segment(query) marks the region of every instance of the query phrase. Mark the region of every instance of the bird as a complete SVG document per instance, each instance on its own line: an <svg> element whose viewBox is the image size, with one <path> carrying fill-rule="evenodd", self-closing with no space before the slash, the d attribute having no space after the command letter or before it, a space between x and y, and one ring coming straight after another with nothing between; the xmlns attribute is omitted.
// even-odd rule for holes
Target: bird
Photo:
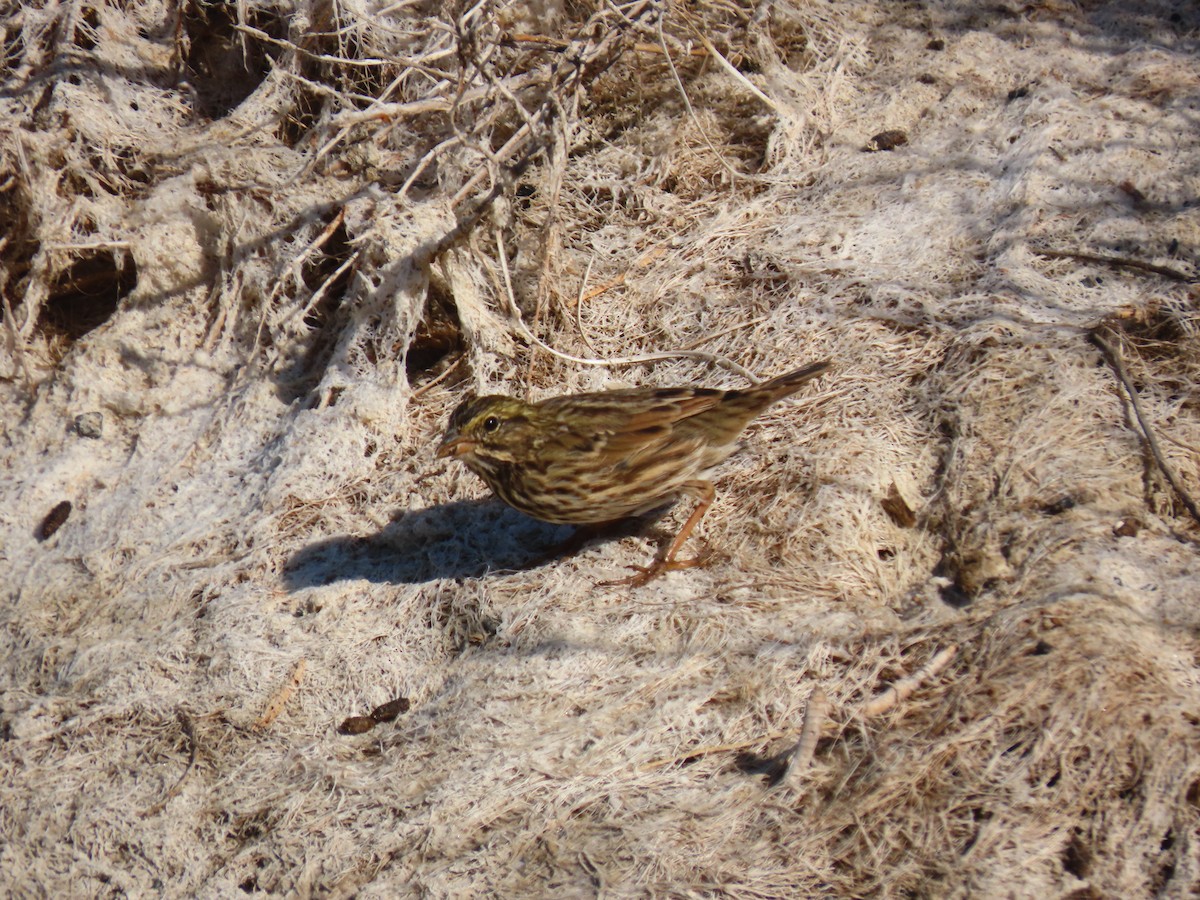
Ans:
<svg viewBox="0 0 1200 900"><path fill-rule="evenodd" d="M699 565L702 558L679 560L676 555L716 498L711 471L738 449L737 439L750 422L772 405L831 368L831 360L816 362L748 388L728 390L691 386L634 388L557 396L531 403L510 396L492 395L463 400L452 414L435 456L460 460L512 508L547 523L597 527L644 514L686 495L699 501L667 547L647 566L633 566L635 576L606 584L640 586L666 572Z"/></svg>

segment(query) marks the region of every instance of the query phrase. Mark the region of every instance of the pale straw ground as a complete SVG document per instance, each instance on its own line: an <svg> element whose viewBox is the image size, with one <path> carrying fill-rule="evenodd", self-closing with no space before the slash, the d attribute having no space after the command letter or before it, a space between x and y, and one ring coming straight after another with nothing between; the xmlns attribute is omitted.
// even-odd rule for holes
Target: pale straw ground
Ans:
<svg viewBox="0 0 1200 900"><path fill-rule="evenodd" d="M1200 884L1200 556L1187 498L1200 496L1200 347L1195 276L1200 233L1200 9L1166 2L538 4L192 3L48 1L0 6L0 298L0 889L9 896L994 897L1184 897ZM460 465L432 457L447 415L471 391L532 396L641 384L741 385L824 357L835 370L758 420L720 475L718 500L691 543L712 561L637 589L597 586L648 560L688 507L563 557L554 548L571 533L507 511ZM698 352L630 365L591 364L680 349ZM1141 425L1118 370L1138 395Z"/></svg>

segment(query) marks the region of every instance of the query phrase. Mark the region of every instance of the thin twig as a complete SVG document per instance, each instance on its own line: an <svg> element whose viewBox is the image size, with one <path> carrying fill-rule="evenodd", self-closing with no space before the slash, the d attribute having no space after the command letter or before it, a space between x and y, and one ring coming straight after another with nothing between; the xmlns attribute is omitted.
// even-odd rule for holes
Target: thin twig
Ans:
<svg viewBox="0 0 1200 900"><path fill-rule="evenodd" d="M727 752L743 750L761 745L765 742L769 742L795 733L790 731L776 731L749 740L731 743L699 747L680 755L654 760L638 767L639 772L651 771L666 766L690 761L704 756Z"/></svg>
<svg viewBox="0 0 1200 900"><path fill-rule="evenodd" d="M8 297L7 288L9 273L5 267L0 266L0 307L11 346L12 356L18 370L23 374L27 385L32 385L32 379L25 363L24 342L19 333L14 313ZM7 235L0 237L0 252L8 243L9 239Z"/></svg>
<svg viewBox="0 0 1200 900"><path fill-rule="evenodd" d="M1174 445L1191 452L1200 455L1200 446L1187 442L1164 432L1162 436L1164 440Z"/></svg>
<svg viewBox="0 0 1200 900"><path fill-rule="evenodd" d="M697 31L696 36L710 55L723 69L748 90L765 105L774 112L780 113L779 106L756 86L719 52L707 37Z"/></svg>
<svg viewBox="0 0 1200 900"><path fill-rule="evenodd" d="M466 357L465 353L459 355L457 359L451 364L440 374L430 381L414 391L409 400L415 400L434 387L446 379L450 374L456 370Z"/></svg>
<svg viewBox="0 0 1200 900"><path fill-rule="evenodd" d="M773 783L790 776L793 783L810 764L827 717L828 699L823 689L817 687L812 691L806 704L804 718L799 737L791 747L774 756L761 760L776 773ZM649 762L639 766L638 771L645 772L671 765L692 761L704 756L746 750L796 733L793 731L775 731L749 740L731 743L698 747L682 754Z"/></svg>
<svg viewBox="0 0 1200 900"><path fill-rule="evenodd" d="M130 241L124 240L113 240L109 241L102 241L59 243L48 242L43 246L47 251L75 251L105 249L115 249L128 250L132 245Z"/></svg>
<svg viewBox="0 0 1200 900"><path fill-rule="evenodd" d="M303 308L287 317L284 324L293 320L297 315L303 318L308 316L322 300L329 288L359 260L362 250L356 250L333 272L327 276L313 293Z"/></svg>
<svg viewBox="0 0 1200 900"><path fill-rule="evenodd" d="M318 250L326 244L344 223L346 210L343 206L315 240L310 243L298 256L293 259L288 267L293 278L298 283L301 279L301 270L304 263ZM357 251L331 275L327 277L310 298L304 307L286 317L282 324L285 325L298 316L307 316L319 301L330 284L340 276L359 255ZM268 300L268 307L283 290L284 279L280 277Z"/></svg>
<svg viewBox="0 0 1200 900"><path fill-rule="evenodd" d="M607 282L589 290L581 296L584 301L589 301L606 292L625 283L628 276L628 271L619 274ZM644 267L664 255L668 251L663 247L657 247L647 252L634 263L632 267Z"/></svg>
<svg viewBox="0 0 1200 900"><path fill-rule="evenodd" d="M589 357L581 357L559 351L545 343L530 330L523 320L514 298L503 239L498 227L496 233L497 253L503 275L507 304L518 329L526 339L551 355L569 362L586 365L601 366L620 366L683 358L697 359L719 366L742 376L754 384L760 383L761 379L737 363L725 357L703 351L693 350L679 350L658 352L606 359Z"/></svg>
<svg viewBox="0 0 1200 900"><path fill-rule="evenodd" d="M501 35L499 42L502 46L516 46L522 44L530 44L537 45L543 49L555 52L562 52L570 48L571 42L542 35L507 32ZM640 53L662 54L664 50L658 45L638 42L632 45L630 49ZM682 50L683 54L695 57L703 57L708 55L706 50L694 48Z"/></svg>
<svg viewBox="0 0 1200 900"><path fill-rule="evenodd" d="M584 343L593 354L599 356L599 351L593 344L584 326L582 312L587 285L595 258L595 252L589 259L581 282L575 305L576 326Z"/></svg>
<svg viewBox="0 0 1200 900"><path fill-rule="evenodd" d="M189 758L184 770L171 788L154 804L139 814L144 819L160 812L172 798L178 795L185 780L195 765L197 754L197 742L193 724L189 716L181 709L176 709L176 716L188 744Z"/></svg>
<svg viewBox="0 0 1200 900"><path fill-rule="evenodd" d="M667 48L661 17L657 23L659 40L663 48L664 58L672 77L676 84L688 114L704 142L733 181L748 177L733 169L710 139L700 122L676 67Z"/></svg>
<svg viewBox="0 0 1200 900"><path fill-rule="evenodd" d="M568 90L584 81L592 81L609 68L620 55L620 44L624 36L623 29L610 29L606 35L595 44L588 36L575 41L574 46L566 55L573 63L568 67L560 67L554 74L562 74L547 85L552 89ZM533 130L547 125L555 110L553 102L546 102L518 129L501 148L490 155L495 159L502 160L516 154L533 135ZM457 192L451 200L451 205L456 208L468 197L488 174L487 168L482 166ZM631 21L635 21L654 7L650 2L638 3L630 14ZM542 149L538 147L524 158L526 164ZM581 29L580 34L592 35L591 29Z"/></svg>
<svg viewBox="0 0 1200 900"><path fill-rule="evenodd" d="M429 164L446 150L458 143L461 139L456 135L445 140L436 145L421 158L397 193L396 198L397 203L402 202L411 188Z"/></svg>
<svg viewBox="0 0 1200 900"><path fill-rule="evenodd" d="M1104 264L1112 267L1133 269L1159 275L1183 283L1196 283L1200 278L1188 275L1176 269L1126 257L1109 256L1089 253L1033 248L1033 252L1046 258L1069 259Z"/></svg>
<svg viewBox="0 0 1200 900"><path fill-rule="evenodd" d="M877 697L863 705L861 709L862 714L869 717L877 716L889 711L912 695L923 683L939 674L954 658L958 649L956 645L951 645L935 654L929 662L915 673L896 682Z"/></svg>
<svg viewBox="0 0 1200 900"><path fill-rule="evenodd" d="M740 330L756 326L768 320L771 316L762 316L757 318L737 323L704 335L684 346L681 350L692 350L707 342Z"/></svg>
<svg viewBox="0 0 1200 900"><path fill-rule="evenodd" d="M492 94L491 85L475 87L464 91L458 97L442 96L432 96L410 101L385 103L378 103L367 109L349 110L338 114L331 119L331 127L344 127L370 121L404 119L434 113L450 111L455 105L464 105L486 99ZM544 71L540 70L515 76L508 80L509 89L514 91L524 89L535 84L543 84L548 77Z"/></svg>
<svg viewBox="0 0 1200 900"><path fill-rule="evenodd" d="M1200 523L1200 509L1185 489L1160 448L1153 429L1141 406L1136 389L1123 363L1118 349L1101 335L1097 329L1089 332L1089 339L1106 357L1126 391L1153 458L1172 488L1193 518Z"/></svg>
<svg viewBox="0 0 1200 900"><path fill-rule="evenodd" d="M828 700L824 691L818 687L811 693L806 705L804 722L798 739L791 747L776 755L761 761L777 774L780 766L784 767L783 775L771 778L773 782L784 780L793 785L810 764L828 714ZM956 656L959 647L951 644L934 655L927 664L913 674L897 681L877 697L862 706L861 713L866 716L877 716L889 711L909 697L924 683L939 674ZM639 767L639 771L647 771L713 754L747 749L785 736L788 732L774 732L748 741L700 747L674 757L652 761Z"/></svg>
<svg viewBox="0 0 1200 900"><path fill-rule="evenodd" d="M247 25L235 24L233 29L258 40L285 49L312 60L349 67L366 68L377 68L387 66L401 66L417 70L436 78L443 78L445 73L425 65L422 59L399 55L382 58L335 56L311 51L287 40L273 37L259 29Z"/></svg>

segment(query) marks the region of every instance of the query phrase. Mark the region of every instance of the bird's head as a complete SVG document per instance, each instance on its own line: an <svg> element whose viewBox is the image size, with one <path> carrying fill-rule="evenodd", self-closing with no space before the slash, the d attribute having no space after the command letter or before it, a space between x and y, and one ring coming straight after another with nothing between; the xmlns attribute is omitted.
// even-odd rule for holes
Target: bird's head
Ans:
<svg viewBox="0 0 1200 900"><path fill-rule="evenodd" d="M533 436L532 409L530 405L514 398L500 395L492 395L464 401L451 415L447 429L436 455L440 458L448 457L461 459L470 466L484 462L510 463L519 461Z"/></svg>

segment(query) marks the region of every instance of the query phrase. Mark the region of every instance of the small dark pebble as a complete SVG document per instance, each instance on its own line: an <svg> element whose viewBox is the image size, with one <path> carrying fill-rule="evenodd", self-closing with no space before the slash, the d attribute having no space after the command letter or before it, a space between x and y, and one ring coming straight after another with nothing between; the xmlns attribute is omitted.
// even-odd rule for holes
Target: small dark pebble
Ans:
<svg viewBox="0 0 1200 900"><path fill-rule="evenodd" d="M1039 640L1031 651L1029 655L1039 656L1049 654L1053 649L1052 645L1043 640Z"/></svg>
<svg viewBox="0 0 1200 900"><path fill-rule="evenodd" d="M886 130L875 135L863 146L863 152L889 151L908 142L907 133L901 130Z"/></svg>
<svg viewBox="0 0 1200 900"><path fill-rule="evenodd" d="M365 733L373 729L377 721L370 716L353 716L344 720L338 727L338 733L346 735L355 735Z"/></svg>
<svg viewBox="0 0 1200 900"><path fill-rule="evenodd" d="M399 715L408 711L410 707L410 700L404 696L375 707L370 714L370 718L377 723L391 722L396 719Z"/></svg>
<svg viewBox="0 0 1200 900"><path fill-rule="evenodd" d="M39 541L45 541L55 534L66 521L72 509L72 503L64 500L56 505L44 518L37 529L36 536Z"/></svg>
<svg viewBox="0 0 1200 900"><path fill-rule="evenodd" d="M1007 96L1007 101L1009 102L1026 97L1029 93L1029 89L1028 86L1022 86L1011 90L1010 91Z"/></svg>
<svg viewBox="0 0 1200 900"><path fill-rule="evenodd" d="M1141 522L1136 518L1130 517L1122 519L1114 528L1113 532L1115 536L1122 537L1134 537L1140 532Z"/></svg>
<svg viewBox="0 0 1200 900"><path fill-rule="evenodd" d="M973 601L971 596L958 584L952 583L942 587L940 591L940 596L943 602L955 609L962 609L970 606Z"/></svg>
<svg viewBox="0 0 1200 900"><path fill-rule="evenodd" d="M932 85L937 83L937 78L933 75L929 73L923 73L917 77L917 81L922 84Z"/></svg>
<svg viewBox="0 0 1200 900"><path fill-rule="evenodd" d="M81 437L93 439L98 439L102 437L103 425L103 414L97 411L92 411L76 416L74 420L74 430Z"/></svg>
<svg viewBox="0 0 1200 900"><path fill-rule="evenodd" d="M929 41L926 46L926 49L932 51L942 51L945 47L945 40L938 38L934 38Z"/></svg>
<svg viewBox="0 0 1200 900"><path fill-rule="evenodd" d="M1076 498L1067 495L1045 505L1041 509L1041 513L1052 516L1060 515L1074 508L1077 504Z"/></svg>
<svg viewBox="0 0 1200 900"><path fill-rule="evenodd" d="M1124 180L1117 187L1136 205L1145 203L1147 198L1143 192L1139 189L1130 180Z"/></svg>

